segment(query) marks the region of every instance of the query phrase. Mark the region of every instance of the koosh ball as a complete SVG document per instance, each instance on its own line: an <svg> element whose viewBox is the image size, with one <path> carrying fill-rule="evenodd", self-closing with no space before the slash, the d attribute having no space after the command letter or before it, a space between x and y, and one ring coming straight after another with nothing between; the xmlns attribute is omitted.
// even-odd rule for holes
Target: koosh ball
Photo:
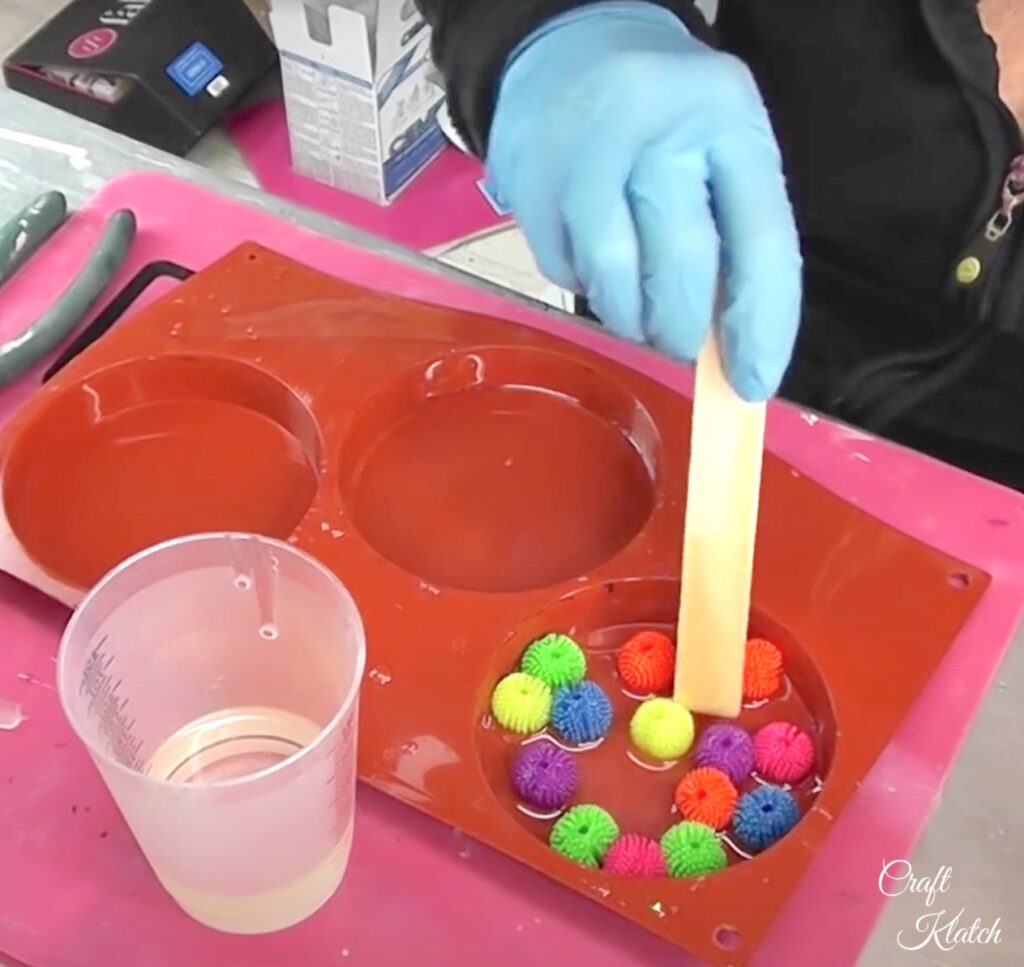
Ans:
<svg viewBox="0 0 1024 967"><path fill-rule="evenodd" d="M665 858L659 842L632 832L621 836L616 840L605 855L602 864L604 870L615 875L637 877L661 877L666 875Z"/></svg>
<svg viewBox="0 0 1024 967"><path fill-rule="evenodd" d="M727 856L714 830L703 824L690 821L684 821L673 826L662 837L661 844L669 875L673 877L694 877L707 875L722 869L727 865Z"/></svg>
<svg viewBox="0 0 1024 967"><path fill-rule="evenodd" d="M604 737L611 728L613 717L612 703L604 691L594 682L585 681L556 690L551 713L551 723L556 732L568 742L580 744L596 742Z"/></svg>
<svg viewBox="0 0 1024 967"><path fill-rule="evenodd" d="M675 647L666 634L654 631L643 631L631 637L619 650L616 657L616 666L620 678L630 691L638 695L649 695L666 691L672 683L675 666Z"/></svg>
<svg viewBox="0 0 1024 967"><path fill-rule="evenodd" d="M491 696L491 710L496 720L502 727L514 732L524 734L536 732L546 727L550 718L553 697L550 688L541 680L521 672L515 672L501 679Z"/></svg>
<svg viewBox="0 0 1024 967"><path fill-rule="evenodd" d="M524 653L521 662L521 670L544 682L554 691L560 688L577 684L583 680L586 674L587 665L584 653L578 644L569 636L562 634L549 634L532 643Z"/></svg>
<svg viewBox="0 0 1024 967"><path fill-rule="evenodd" d="M763 726L754 736L754 748L755 768L762 777L772 782L783 784L796 784L808 777L814 768L815 756L813 741L808 733L788 722L779 721Z"/></svg>
<svg viewBox="0 0 1024 967"><path fill-rule="evenodd" d="M758 852L777 842L795 826L800 817L799 808L794 797L789 791L777 786L759 786L739 799L733 820L733 830L741 845L754 852Z"/></svg>
<svg viewBox="0 0 1024 967"><path fill-rule="evenodd" d="M512 786L518 796L525 804L543 811L559 810L567 806L579 786L579 773L573 756L550 741L544 739L528 743L521 748L512 764L511 775Z"/></svg>
<svg viewBox="0 0 1024 967"><path fill-rule="evenodd" d="M676 786L674 800L679 813L686 819L702 823L716 830L723 830L729 826L738 800L738 791L728 776L721 770L711 767L698 767L685 774Z"/></svg>
<svg viewBox="0 0 1024 967"><path fill-rule="evenodd" d="M677 759L686 753L692 744L694 733L693 718L687 710L671 699L658 697L646 700L635 711L630 724L630 737L634 745L643 753L655 759L668 761Z"/></svg>
<svg viewBox="0 0 1024 967"><path fill-rule="evenodd" d="M747 732L738 726L728 723L716 723L706 728L699 736L693 756L694 765L716 768L725 773L734 784L739 786L748 778L754 766L754 750L753 741Z"/></svg>
<svg viewBox="0 0 1024 967"><path fill-rule="evenodd" d="M552 827L549 840L550 846L557 852L581 865L597 868L612 845L619 836L619 828L610 814L601 807L590 804L581 804L570 809Z"/></svg>
<svg viewBox="0 0 1024 967"><path fill-rule="evenodd" d="M743 698L748 701L761 701L769 699L778 693L782 686L783 666L782 654L778 647L768 640L760 638L752 638L746 642L743 675Z"/></svg>

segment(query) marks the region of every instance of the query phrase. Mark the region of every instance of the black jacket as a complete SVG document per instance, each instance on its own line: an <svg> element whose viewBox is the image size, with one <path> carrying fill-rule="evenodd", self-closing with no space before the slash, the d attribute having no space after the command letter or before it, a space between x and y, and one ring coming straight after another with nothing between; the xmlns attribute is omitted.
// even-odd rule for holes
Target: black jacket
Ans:
<svg viewBox="0 0 1024 967"><path fill-rule="evenodd" d="M782 149L806 261L805 318L783 394L1024 490L1024 262L1018 225L998 214L1007 185L1024 200L1024 181L1008 178L1014 158L1024 152L1017 123L998 97L995 48L979 22L975 0L721 0L713 34L689 0L651 0L676 12L695 34L743 58L761 85ZM435 58L447 81L453 120L476 151L484 156L499 74L511 49L543 22L588 0L420 0L434 31Z"/></svg>

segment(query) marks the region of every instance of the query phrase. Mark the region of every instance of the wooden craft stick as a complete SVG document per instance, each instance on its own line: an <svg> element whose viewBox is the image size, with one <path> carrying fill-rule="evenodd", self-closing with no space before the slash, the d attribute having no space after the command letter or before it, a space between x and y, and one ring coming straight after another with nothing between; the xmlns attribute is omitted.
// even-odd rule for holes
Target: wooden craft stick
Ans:
<svg viewBox="0 0 1024 967"><path fill-rule="evenodd" d="M712 335L697 361L684 537L674 690L674 699L690 711L724 717L736 717L741 710L743 665L747 632L763 450L766 405L745 403L733 390L724 373L717 337Z"/></svg>

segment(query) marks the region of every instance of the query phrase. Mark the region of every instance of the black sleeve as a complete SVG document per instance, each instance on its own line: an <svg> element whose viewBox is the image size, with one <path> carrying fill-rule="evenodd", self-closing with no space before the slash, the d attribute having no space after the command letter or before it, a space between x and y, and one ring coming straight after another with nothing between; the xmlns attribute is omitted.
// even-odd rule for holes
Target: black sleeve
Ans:
<svg viewBox="0 0 1024 967"><path fill-rule="evenodd" d="M433 54L436 65L445 79L451 117L459 133L479 156L484 156L494 107L496 87L507 58L521 41L548 20L569 10L586 5L595 0L416 0L433 31ZM690 0L648 0L676 13L695 36L710 41L711 32L701 13Z"/></svg>

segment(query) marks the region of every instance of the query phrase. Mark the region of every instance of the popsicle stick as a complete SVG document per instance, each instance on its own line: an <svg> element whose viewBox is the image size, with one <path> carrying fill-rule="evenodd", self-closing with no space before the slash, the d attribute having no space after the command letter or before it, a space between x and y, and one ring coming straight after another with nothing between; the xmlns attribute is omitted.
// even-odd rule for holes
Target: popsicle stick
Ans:
<svg viewBox="0 0 1024 967"><path fill-rule="evenodd" d="M713 335L698 358L693 409L674 690L674 698L691 711L723 717L737 717L742 704L742 676L748 621L764 439L766 405L745 403L734 391L725 376L717 338Z"/></svg>

